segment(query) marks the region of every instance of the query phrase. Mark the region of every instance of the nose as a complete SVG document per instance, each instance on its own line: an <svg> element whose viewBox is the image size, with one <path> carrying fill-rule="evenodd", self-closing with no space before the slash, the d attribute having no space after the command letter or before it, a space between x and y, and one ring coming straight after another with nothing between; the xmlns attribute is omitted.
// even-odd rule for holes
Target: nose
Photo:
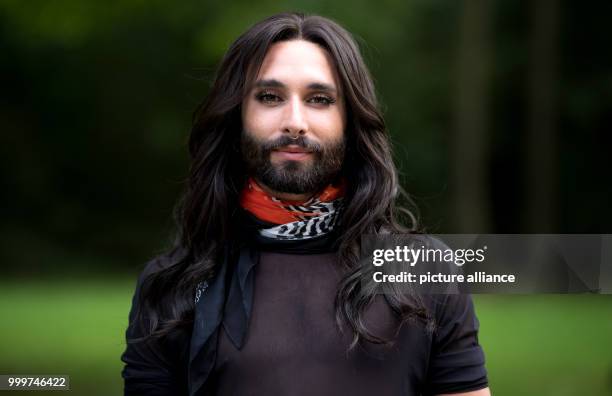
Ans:
<svg viewBox="0 0 612 396"><path fill-rule="evenodd" d="M300 98L294 96L290 101L289 105L286 108L281 126L283 133L289 134L292 138L296 139L298 137L306 134L308 127L304 106Z"/></svg>

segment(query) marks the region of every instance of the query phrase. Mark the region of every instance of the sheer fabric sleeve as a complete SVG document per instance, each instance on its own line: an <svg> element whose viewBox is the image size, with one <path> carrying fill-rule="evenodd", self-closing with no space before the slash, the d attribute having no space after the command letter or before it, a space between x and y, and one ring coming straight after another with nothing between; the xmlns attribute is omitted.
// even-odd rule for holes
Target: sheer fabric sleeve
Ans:
<svg viewBox="0 0 612 396"><path fill-rule="evenodd" d="M432 395L465 392L486 388L488 383L484 354L478 340L479 321L476 316L471 296L467 294L450 294L442 296L436 296L436 328L433 335L432 350L429 365L426 385L424 395Z"/></svg>

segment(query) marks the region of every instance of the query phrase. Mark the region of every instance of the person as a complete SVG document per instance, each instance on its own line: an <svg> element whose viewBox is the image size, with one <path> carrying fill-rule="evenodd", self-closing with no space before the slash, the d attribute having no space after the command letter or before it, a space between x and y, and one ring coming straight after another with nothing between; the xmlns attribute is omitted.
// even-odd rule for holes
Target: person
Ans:
<svg viewBox="0 0 612 396"><path fill-rule="evenodd" d="M232 44L222 60L207 99L196 110L189 142L191 164L186 189L177 209L179 230L175 248L147 263L139 278L130 311L123 373L125 395L435 395L440 394L489 395L483 352L478 342L478 321L469 295L430 296L383 293L365 286L358 259L361 235L415 230L414 215L400 205L405 194L399 185L387 131L377 103L373 82L352 36L330 18L283 12L253 25Z"/></svg>

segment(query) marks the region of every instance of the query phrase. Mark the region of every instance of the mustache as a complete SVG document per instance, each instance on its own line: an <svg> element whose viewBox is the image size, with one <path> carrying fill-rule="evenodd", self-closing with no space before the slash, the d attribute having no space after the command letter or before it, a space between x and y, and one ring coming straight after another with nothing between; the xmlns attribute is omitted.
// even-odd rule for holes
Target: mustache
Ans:
<svg viewBox="0 0 612 396"><path fill-rule="evenodd" d="M261 148L265 151L271 151L283 147L287 146L292 145L298 146L306 150L317 153L323 151L322 145L307 138L303 136L299 136L297 139L293 139L286 135L284 135L276 139L262 143Z"/></svg>

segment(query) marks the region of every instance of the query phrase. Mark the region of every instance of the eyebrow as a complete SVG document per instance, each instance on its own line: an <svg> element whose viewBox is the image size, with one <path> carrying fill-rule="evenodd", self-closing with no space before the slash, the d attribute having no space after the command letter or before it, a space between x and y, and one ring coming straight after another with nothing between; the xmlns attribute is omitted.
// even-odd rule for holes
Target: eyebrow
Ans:
<svg viewBox="0 0 612 396"><path fill-rule="evenodd" d="M275 79L263 79L255 82L254 87L259 88L286 88L286 85L280 81ZM337 92L336 88L332 85L326 83L318 82L313 82L309 84L308 83L307 88L311 90L324 91L324 92L335 93Z"/></svg>

